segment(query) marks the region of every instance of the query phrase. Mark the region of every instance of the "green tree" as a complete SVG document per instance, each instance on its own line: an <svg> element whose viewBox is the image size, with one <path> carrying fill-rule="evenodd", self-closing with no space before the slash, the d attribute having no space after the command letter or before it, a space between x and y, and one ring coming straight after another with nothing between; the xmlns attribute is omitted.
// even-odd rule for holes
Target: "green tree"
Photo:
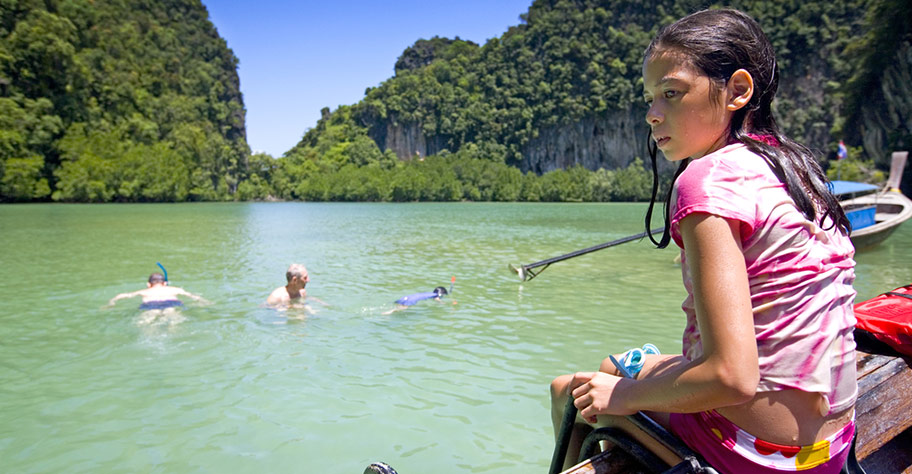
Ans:
<svg viewBox="0 0 912 474"><path fill-rule="evenodd" d="M612 200L617 201L645 201L650 199L653 180L651 173L644 168L641 158L637 158L625 168L615 171L614 176L614 184L612 192Z"/></svg>
<svg viewBox="0 0 912 474"><path fill-rule="evenodd" d="M608 202L612 200L612 194L616 178L614 172L600 168L589 177L589 187L591 191L591 196L593 201L604 202Z"/></svg>
<svg viewBox="0 0 912 474"><path fill-rule="evenodd" d="M210 22L205 8L199 0L151 0L137 5L111 0L75 0L57 1L12 0L0 3L0 182L0 200L46 199L48 195L69 201L230 199L240 180L246 178L249 150L245 141L244 112L237 75L237 60ZM100 140L121 154L108 153L95 143ZM82 130L80 137L64 136L75 128ZM83 156L73 152L83 148L89 153ZM190 192L185 192L185 182L191 182Z"/></svg>
<svg viewBox="0 0 912 474"><path fill-rule="evenodd" d="M42 169L45 161L39 156L32 156L24 158L10 158L5 161L2 178L0 178L0 193L10 199L24 201L42 198L50 194L50 188L46 179L42 177Z"/></svg>

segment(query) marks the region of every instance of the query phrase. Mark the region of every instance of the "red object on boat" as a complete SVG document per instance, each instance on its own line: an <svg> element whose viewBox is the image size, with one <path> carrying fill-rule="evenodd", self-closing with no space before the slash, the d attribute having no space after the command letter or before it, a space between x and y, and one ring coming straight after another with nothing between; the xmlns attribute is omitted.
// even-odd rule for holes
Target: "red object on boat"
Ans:
<svg viewBox="0 0 912 474"><path fill-rule="evenodd" d="M902 354L912 356L912 285L907 285L855 305L854 309L857 322L856 327L869 332L878 340L887 344Z"/></svg>

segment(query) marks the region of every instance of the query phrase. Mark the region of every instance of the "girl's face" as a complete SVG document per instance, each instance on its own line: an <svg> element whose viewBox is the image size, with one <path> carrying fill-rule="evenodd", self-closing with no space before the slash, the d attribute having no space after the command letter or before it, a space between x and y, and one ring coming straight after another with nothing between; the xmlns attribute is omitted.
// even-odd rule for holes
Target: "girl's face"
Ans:
<svg viewBox="0 0 912 474"><path fill-rule="evenodd" d="M670 52L658 52L648 59L643 68L644 86L644 98L649 107L645 118L652 130L652 138L668 160L677 161L688 158L698 158L722 148L727 143L732 112L726 105L726 88L713 87L709 78L683 61L681 55Z"/></svg>

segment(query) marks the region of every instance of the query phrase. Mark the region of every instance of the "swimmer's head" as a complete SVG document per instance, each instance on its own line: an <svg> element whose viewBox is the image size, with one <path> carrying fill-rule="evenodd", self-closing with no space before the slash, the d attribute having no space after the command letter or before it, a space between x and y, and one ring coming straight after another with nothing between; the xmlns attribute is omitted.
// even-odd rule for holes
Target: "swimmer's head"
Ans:
<svg viewBox="0 0 912 474"><path fill-rule="evenodd" d="M436 288L435 287L434 292L438 298L439 297L449 294L448 293L447 289L441 286Z"/></svg>
<svg viewBox="0 0 912 474"><path fill-rule="evenodd" d="M309 282L309 275L307 270L304 265L300 264L291 264L286 273L286 278L289 284L296 277L303 283Z"/></svg>
<svg viewBox="0 0 912 474"><path fill-rule="evenodd" d="M163 284L167 283L164 276L160 273L152 273L149 277L148 282L149 286L153 286L157 284Z"/></svg>

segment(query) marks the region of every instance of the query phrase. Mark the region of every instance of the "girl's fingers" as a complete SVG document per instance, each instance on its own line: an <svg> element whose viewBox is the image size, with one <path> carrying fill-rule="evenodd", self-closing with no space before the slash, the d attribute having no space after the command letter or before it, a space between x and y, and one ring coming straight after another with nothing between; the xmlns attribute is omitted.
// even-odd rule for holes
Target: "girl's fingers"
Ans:
<svg viewBox="0 0 912 474"><path fill-rule="evenodd" d="M582 392L579 394L574 396L574 405L578 410L582 410L586 408L591 402L591 398L586 392Z"/></svg>
<svg viewBox="0 0 912 474"><path fill-rule="evenodd" d="M574 404L578 408L580 417L588 422L593 424L597 422L597 416L594 414L592 414L593 409L591 403L584 403L577 399Z"/></svg>
<svg viewBox="0 0 912 474"><path fill-rule="evenodd" d="M570 395L575 399L577 399L587 392L589 391L588 386L585 384L579 386L574 389L571 390Z"/></svg>
<svg viewBox="0 0 912 474"><path fill-rule="evenodd" d="M592 379L595 374L594 372L576 372L570 382L568 390L571 394L578 388L587 383Z"/></svg>
<svg viewBox="0 0 912 474"><path fill-rule="evenodd" d="M596 414L591 414L594 410L592 405L593 401L591 394L588 391L588 386L584 386L579 389L586 389L586 391L581 392L579 396L574 398L574 405L578 410L581 417L588 422L593 424L597 422L597 418Z"/></svg>

